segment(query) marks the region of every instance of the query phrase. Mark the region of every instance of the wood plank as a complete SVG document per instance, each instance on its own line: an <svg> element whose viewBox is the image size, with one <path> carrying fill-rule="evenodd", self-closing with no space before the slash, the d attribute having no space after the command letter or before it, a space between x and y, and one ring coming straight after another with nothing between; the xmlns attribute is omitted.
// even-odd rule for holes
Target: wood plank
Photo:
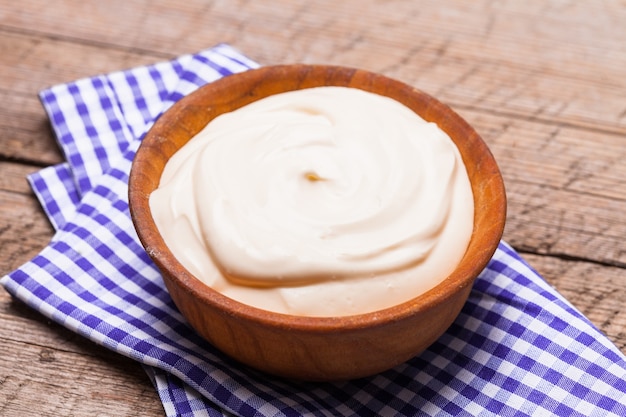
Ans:
<svg viewBox="0 0 626 417"><path fill-rule="evenodd" d="M506 226L505 237L512 245L521 250L535 253L586 260L608 265L626 267L626 249L623 238L626 227L623 213L625 205L623 201L618 201L565 191L559 192L549 187L529 184L524 189L521 184L516 184L516 189L508 194L512 209Z"/></svg>
<svg viewBox="0 0 626 417"><path fill-rule="evenodd" d="M93 75L122 69L132 66L148 64L162 60L162 56L144 54L110 49L105 52L101 49L93 46L77 44L61 40L53 40L36 36L18 33L4 32L0 28L0 52L4 58L0 62L0 99L4 104L0 109L0 160L18 160L43 166L58 163L63 159L55 140L46 115L38 99L39 91L52 85Z"/></svg>
<svg viewBox="0 0 626 417"><path fill-rule="evenodd" d="M461 112L485 138L501 168L507 188L508 203L508 213L505 239L518 248L530 252L592 260L610 265L626 266L626 244L623 239L626 234L626 182L626 165L622 163L626 155L626 138L610 133L580 129L528 120L512 120L506 117L467 110Z"/></svg>
<svg viewBox="0 0 626 417"><path fill-rule="evenodd" d="M31 189L26 178L26 176L40 169L40 167L28 165L22 163L8 162L4 162L0 161L0 171L3 175L0 175L0 190L28 195L32 195Z"/></svg>
<svg viewBox="0 0 626 417"><path fill-rule="evenodd" d="M508 179L525 183L538 184L569 191L600 196L618 201L623 200L626 195L626 185L623 180L626 175L626 166L621 162L626 155L626 136L602 129L588 129L555 122L548 122L532 118L518 119L496 113L487 113L469 109L461 108L456 110L472 124L487 142L498 161L501 169Z"/></svg>
<svg viewBox="0 0 626 417"><path fill-rule="evenodd" d="M34 94L34 98L39 90L61 83L72 81L81 78L123 69L133 66L148 64L165 59L162 54L151 54L118 49L110 47L105 49L100 48L96 45L75 43L60 39L56 39L30 33L16 33L4 30L0 26L0 51L3 55L3 59L0 63L0 89L24 96Z"/></svg>
<svg viewBox="0 0 626 417"><path fill-rule="evenodd" d="M574 261L555 257L524 253L523 257L551 284L557 288L559 292L603 332L609 337L622 352L626 352L626 311L624 307L624 300L626 296L626 276L623 268L605 266L592 263Z"/></svg>
<svg viewBox="0 0 626 417"><path fill-rule="evenodd" d="M54 140L48 119L37 97L36 92L30 93L21 93L8 89L0 88L0 102L4 103L0 108L0 160L17 160L35 164L40 166L58 163L63 159L59 148Z"/></svg>
<svg viewBox="0 0 626 417"><path fill-rule="evenodd" d="M0 240L2 244L2 255L0 259L0 277L19 266L33 257L46 246L53 234L53 229L34 196L0 190Z"/></svg>
<svg viewBox="0 0 626 417"><path fill-rule="evenodd" d="M301 61L310 62L332 62L380 71L407 81L450 103L500 111L592 125L600 122L623 133L626 125L626 107L622 99L626 90L621 69L626 65L626 54L620 41L626 38L626 29L608 24L626 18L626 11L617 1L555 8L536 2L522 8L516 2L480 3L453 2L448 8L432 3L399 3L382 7L374 2L313 3L224 2L207 4L199 0L185 3L170 1L144 4L142 14L126 12L130 6L122 0L114 0L105 6L85 1L78 7L51 7L43 0L29 0L30 7L42 13L26 15L12 8L7 10L4 28L29 32L35 23L42 36L53 36L82 43L80 47L124 48L145 53L167 55L198 50L223 41L232 43L265 64ZM186 24L170 25L164 23L173 17ZM594 40L592 48L586 40L591 36ZM81 56L67 53L63 57ZM357 10L360 19L353 18Z"/></svg>

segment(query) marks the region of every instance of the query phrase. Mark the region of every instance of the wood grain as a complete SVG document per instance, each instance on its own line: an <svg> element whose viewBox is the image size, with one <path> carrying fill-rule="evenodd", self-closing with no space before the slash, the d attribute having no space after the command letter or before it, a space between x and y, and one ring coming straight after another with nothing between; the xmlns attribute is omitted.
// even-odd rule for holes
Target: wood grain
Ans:
<svg viewBox="0 0 626 417"><path fill-rule="evenodd" d="M560 259L556 257L539 255L532 253L523 253L523 257L551 284L556 287L563 296L601 329L616 345L622 352L626 351L626 312L624 308L624 268L604 266L593 262L584 262L577 260Z"/></svg>
<svg viewBox="0 0 626 417"><path fill-rule="evenodd" d="M387 0L295 2L284 0L269 2L188 0L136 1L25 0L18 2L0 0L0 276L21 264L45 246L53 232L23 178L29 172L63 160L36 94L51 84L162 60L227 41L262 64L305 62L344 65L377 71L410 83L452 106L476 128L491 148L503 172L509 200L506 239L515 246L540 273L626 352L626 311L622 306L626 293L626 163L626 47L626 4L621 0L577 2L562 0L528 0L431 1ZM0 290L0 415L162 415L160 403L138 365L98 348L11 301L6 293ZM81 392L68 389L80 382Z"/></svg>

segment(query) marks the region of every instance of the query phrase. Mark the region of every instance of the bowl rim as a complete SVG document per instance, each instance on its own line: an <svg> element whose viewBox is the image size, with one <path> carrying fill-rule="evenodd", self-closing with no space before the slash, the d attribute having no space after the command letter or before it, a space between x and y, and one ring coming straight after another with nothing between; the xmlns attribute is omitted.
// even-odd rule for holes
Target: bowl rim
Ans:
<svg viewBox="0 0 626 417"><path fill-rule="evenodd" d="M161 271L168 289L173 285L212 307L229 315L266 326L306 332L348 332L366 328L383 326L410 318L453 297L462 289L471 285L493 256L502 237L506 215L506 196L503 180L495 160L486 144L474 129L452 109L428 94L403 82L370 71L334 65L288 64L282 65L266 66L227 76L202 86L193 92L183 97L162 114L146 134L138 148L130 169L128 193L130 215L139 239L147 253ZM142 172L142 165L151 163L150 159L165 140L160 132L171 124L183 119L189 108L206 99L242 85L251 86L253 90L245 90L252 102L261 97L255 97L257 87L269 82L279 83L290 77L300 77L296 83L296 88L288 88L277 92L314 87L307 84L309 75L321 73L332 74L322 85L341 85L368 91L381 82L385 82L385 93L394 91L398 102L409 98L425 101L426 113L417 113L428 121L445 116L446 126L439 126L459 145L448 131L452 128L466 131L471 144L480 148L481 158L479 169L490 170L489 186L493 191L494 198L489 207L479 207L490 211L491 226L480 232L480 238L484 245L476 254L477 258L468 264L466 258L476 240L476 203L475 199L474 228L468 248L457 268L435 287L405 302L376 311L353 315L332 317L300 316L269 311L248 305L228 297L200 281L183 266L168 249L152 217L149 204L150 189L146 189L146 177Z"/></svg>

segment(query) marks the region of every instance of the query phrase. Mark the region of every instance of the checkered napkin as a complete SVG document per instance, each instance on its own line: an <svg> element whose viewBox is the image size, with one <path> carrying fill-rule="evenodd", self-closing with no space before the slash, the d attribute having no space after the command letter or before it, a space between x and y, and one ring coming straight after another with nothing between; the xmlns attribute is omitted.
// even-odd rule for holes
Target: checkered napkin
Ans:
<svg viewBox="0 0 626 417"><path fill-rule="evenodd" d="M0 280L8 292L51 319L93 341L140 362L155 385L167 415L250 416L367 416L371 415L504 416L626 416L626 357L602 334L505 244L501 243L490 264L480 275L462 312L448 331L422 355L377 376L341 383L310 383L287 381L265 375L233 362L198 337L173 305L159 273L139 243L128 213L127 182L132 158L142 137L158 116L173 103L202 84L257 65L227 45L219 45L211 49L163 63L85 79L44 90L40 96L68 162L32 174L28 179L57 232L48 246L32 260Z"/></svg>

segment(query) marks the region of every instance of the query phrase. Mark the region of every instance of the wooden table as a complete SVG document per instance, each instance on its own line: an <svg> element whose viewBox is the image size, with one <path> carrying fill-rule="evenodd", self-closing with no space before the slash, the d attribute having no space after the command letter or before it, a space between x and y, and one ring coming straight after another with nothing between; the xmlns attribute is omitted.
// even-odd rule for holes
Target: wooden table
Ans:
<svg viewBox="0 0 626 417"><path fill-rule="evenodd" d="M44 87L82 77L164 60L226 41L262 64L303 62L348 65L375 71L406 81L450 104L480 132L491 148L502 169L508 191L509 207L505 237L542 275L598 326L622 351L626 352L626 25L626 3L620 0L592 1L379 1L263 1L35 0L0 0L0 276L24 263L46 245L53 232L24 178L26 174L62 160L36 93ZM0 415L149 416L164 414L157 396L139 364L103 349L46 320L0 289Z"/></svg>

